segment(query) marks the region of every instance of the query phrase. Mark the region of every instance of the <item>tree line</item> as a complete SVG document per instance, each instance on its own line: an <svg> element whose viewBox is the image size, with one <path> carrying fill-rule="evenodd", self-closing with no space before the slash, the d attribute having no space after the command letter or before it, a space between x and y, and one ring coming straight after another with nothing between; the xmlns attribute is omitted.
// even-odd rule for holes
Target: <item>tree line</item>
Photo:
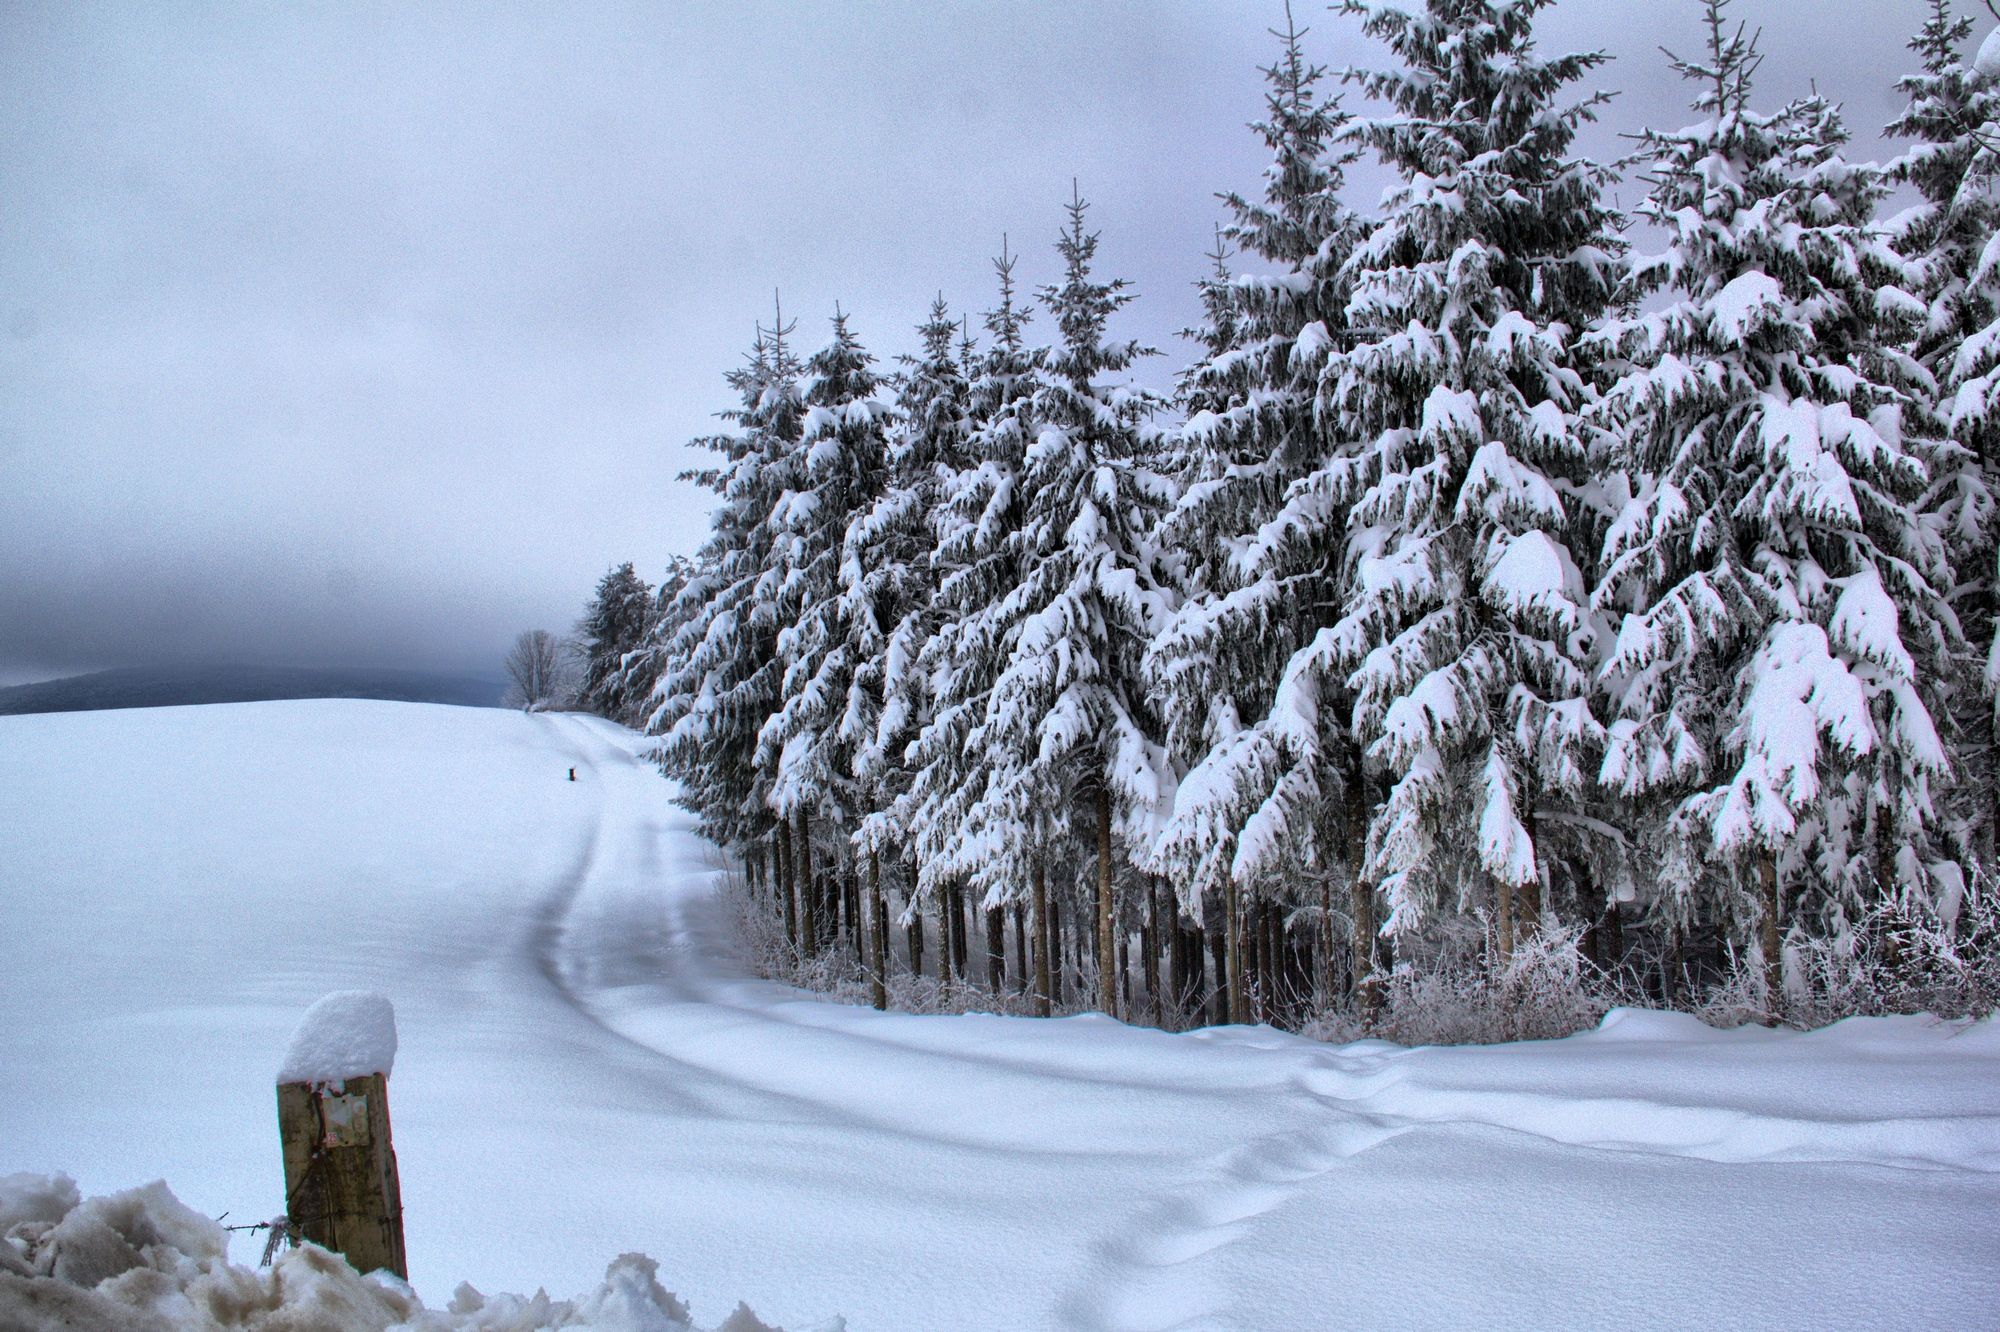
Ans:
<svg viewBox="0 0 2000 1332"><path fill-rule="evenodd" d="M597 591L632 612L590 658L595 706L644 727L705 833L740 856L752 894L800 957L845 956L882 1004L898 968L988 985L1045 1012L1080 995L1105 1013L1296 1022L1312 1011L1371 1012L1387 979L1469 955L1491 970L1550 938L1604 970L1639 977L1659 997L1737 967L1781 1016L1788 950L1895 947L1872 923L1923 916L1947 936L1994 863L1996 809L1995 482L2000 451L2000 42L1965 60L1972 21L1931 0L1892 132L1908 147L1889 164L1852 161L1838 108L1818 94L1766 109L1753 96L1757 41L1706 0L1699 53L1673 59L1699 118L1685 129L1640 131L1629 161L1600 165L1574 149L1607 97L1588 93L1603 54L1541 55L1533 25L1552 0L1349 1L1336 7L1394 55L1390 68L1331 72L1311 60L1289 10L1254 131L1271 154L1260 192L1227 195L1191 362L1166 400L1130 382L1144 348L1111 332L1132 291L1096 273L1098 238L1074 192L1055 246L1060 276L1029 295L1003 245L994 304L973 324L937 300L910 353L885 370L837 310L825 345L802 358L793 321L760 323L701 481L717 496L709 540L655 592L618 570ZM1397 179L1378 209L1349 204L1345 172L1366 154ZM1620 179L1646 192L1629 218L1609 202Z"/></svg>

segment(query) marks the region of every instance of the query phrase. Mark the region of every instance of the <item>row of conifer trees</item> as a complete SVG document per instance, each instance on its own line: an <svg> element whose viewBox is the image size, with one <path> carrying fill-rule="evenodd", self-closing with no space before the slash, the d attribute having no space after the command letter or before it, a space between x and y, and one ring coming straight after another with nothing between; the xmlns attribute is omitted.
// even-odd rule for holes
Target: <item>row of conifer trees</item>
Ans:
<svg viewBox="0 0 2000 1332"><path fill-rule="evenodd" d="M1328 73L1288 17L1255 130L1272 155L1260 194L1226 198L1194 359L1168 402L1129 382L1142 348L1109 332L1132 292L1094 272L1098 240L1074 196L1056 246L1061 274L1029 299L1003 246L996 304L974 328L937 302L912 353L885 374L838 311L826 346L801 361L784 318L760 326L703 481L718 496L710 540L661 587L644 641L603 684L659 741L660 762L802 957L846 948L883 1003L889 974L908 967L1024 993L1043 1012L1088 984L1101 1010L1293 1020L1315 1006L1366 1005L1380 976L1469 948L1500 966L1527 940L1561 934L1599 965L1677 980L1746 957L1780 1010L1785 940L1840 943L1885 907L1951 925L1995 848L1995 494L2000 435L2000 41L1965 59L1972 24L1936 0L1915 41L1895 162L1853 162L1837 108L1817 94L1766 110L1752 97L1756 41L1704 0L1702 54L1673 62L1693 94L1697 124L1639 135L1633 160L1608 167L1576 155L1576 134L1602 110L1600 54L1542 57L1531 39L1547 0L1353 0L1338 7L1396 56L1393 69ZM1375 211L1350 206L1343 173L1368 153L1399 181ZM1631 218L1607 201L1621 177L1646 191Z"/></svg>

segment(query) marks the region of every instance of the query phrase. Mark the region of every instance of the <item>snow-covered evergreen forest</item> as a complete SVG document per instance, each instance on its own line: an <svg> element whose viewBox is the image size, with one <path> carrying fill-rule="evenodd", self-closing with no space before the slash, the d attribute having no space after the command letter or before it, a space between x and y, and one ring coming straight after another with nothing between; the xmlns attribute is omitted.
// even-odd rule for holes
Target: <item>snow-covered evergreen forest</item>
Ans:
<svg viewBox="0 0 2000 1332"><path fill-rule="evenodd" d="M1270 166L1227 205L1172 401L1137 387L1118 314L1136 295L1103 267L1084 194L1052 207L1046 283L1005 243L978 314L937 303L904 355L871 356L852 313L837 309L818 340L776 311L728 379L740 402L712 437L713 534L654 591L624 566L601 583L586 620L586 705L644 728L705 832L741 860L747 929L779 971L889 1002L1105 1013L1172 1026L1259 1020L1326 1031L1424 1032L1418 1010L1453 997L1500 1023L1445 1034L1536 1034L1592 993L1805 1023L1879 1007L1990 1008L1996 957L1996 500L2000 462L2000 39L1938 0L1905 51L1879 53L1906 100L1893 161L1855 161L1839 108L1817 95L1778 105L1759 95L1756 42L1716 0L1689 6L1694 44L1670 57L1693 109L1684 127L1629 127L1630 158L1601 164L1578 154L1578 131L1614 111L1601 55L1544 53L1534 23L1553 0L1349 0L1335 8L1392 56L1383 69L1327 69L1301 23L1277 33L1256 133ZM1355 198L1346 174L1372 160L1398 182L1376 204Z"/></svg>

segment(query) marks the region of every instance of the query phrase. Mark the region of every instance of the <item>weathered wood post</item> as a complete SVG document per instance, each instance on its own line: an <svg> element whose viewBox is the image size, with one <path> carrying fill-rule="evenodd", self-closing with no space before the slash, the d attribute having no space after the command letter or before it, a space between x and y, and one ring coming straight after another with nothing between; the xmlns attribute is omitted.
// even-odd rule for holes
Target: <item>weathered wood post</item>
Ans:
<svg viewBox="0 0 2000 1332"><path fill-rule="evenodd" d="M396 1051L395 1013L387 997L363 990L330 993L309 1008L296 1030L278 1078L277 1096L286 1193L286 1215L296 1235L342 1254L359 1273L385 1269L408 1280L398 1175L392 1141L386 1087Z"/></svg>

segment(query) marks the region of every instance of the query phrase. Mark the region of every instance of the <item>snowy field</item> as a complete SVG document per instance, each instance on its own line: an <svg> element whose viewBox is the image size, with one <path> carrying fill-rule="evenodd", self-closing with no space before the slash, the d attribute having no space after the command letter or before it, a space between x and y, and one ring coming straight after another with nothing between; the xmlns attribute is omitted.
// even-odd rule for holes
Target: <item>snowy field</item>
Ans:
<svg viewBox="0 0 2000 1332"><path fill-rule="evenodd" d="M401 1046L391 1087L413 1280L434 1307L463 1279L485 1290L587 1291L619 1252L644 1250L704 1323L747 1300L763 1318L797 1328L843 1313L852 1329L2000 1327L2000 1028L1909 1019L1854 1021L1820 1033L1712 1032L1684 1017L1615 1012L1600 1031L1549 1044L1460 1049L1330 1048L1261 1028L1172 1036L1093 1018L908 1017L829 1005L744 974L710 895L720 869L623 730L594 719L388 703L324 701L0 718L0 1172L68 1170L91 1195L163 1177L191 1207L249 1222L283 1205L272 1078L303 1008L330 989L381 989L396 1001Z"/></svg>

